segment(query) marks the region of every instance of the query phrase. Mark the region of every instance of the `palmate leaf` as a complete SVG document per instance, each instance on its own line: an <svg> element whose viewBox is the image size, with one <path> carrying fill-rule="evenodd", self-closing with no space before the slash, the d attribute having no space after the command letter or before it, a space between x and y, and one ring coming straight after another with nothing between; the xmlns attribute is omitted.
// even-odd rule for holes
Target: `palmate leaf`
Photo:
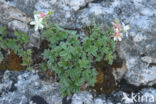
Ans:
<svg viewBox="0 0 156 104"><path fill-rule="evenodd" d="M28 49L27 51L27 55L31 55L32 53L31 49Z"/></svg>
<svg viewBox="0 0 156 104"><path fill-rule="evenodd" d="M63 49L67 49L67 44L63 42L61 42L60 45Z"/></svg>
<svg viewBox="0 0 156 104"><path fill-rule="evenodd" d="M62 57L65 57L69 54L65 51L63 51L58 54Z"/></svg>
<svg viewBox="0 0 156 104"><path fill-rule="evenodd" d="M58 64L60 67L64 67L68 66L68 62L65 62L62 61L58 62Z"/></svg>
<svg viewBox="0 0 156 104"><path fill-rule="evenodd" d="M0 26L0 35L4 36L6 33L6 27L4 26Z"/></svg>
<svg viewBox="0 0 156 104"><path fill-rule="evenodd" d="M45 50L43 54L44 58L47 58L48 59L51 54L51 51L47 49L48 50Z"/></svg>
<svg viewBox="0 0 156 104"><path fill-rule="evenodd" d="M48 68L47 69L47 64L46 63L42 63L42 65L41 69L43 72L47 70Z"/></svg>
<svg viewBox="0 0 156 104"><path fill-rule="evenodd" d="M13 49L17 48L17 44L16 46L17 42L16 44L17 41L14 39L7 39L6 42L8 48Z"/></svg>
<svg viewBox="0 0 156 104"><path fill-rule="evenodd" d="M0 44L0 48L4 48L3 49L7 47L7 42L5 42L7 41L3 42Z"/></svg>
<svg viewBox="0 0 156 104"><path fill-rule="evenodd" d="M17 41L21 42L19 43L21 44L25 44L29 42L29 36L25 33L20 32L22 31L17 31L13 34L17 37Z"/></svg>

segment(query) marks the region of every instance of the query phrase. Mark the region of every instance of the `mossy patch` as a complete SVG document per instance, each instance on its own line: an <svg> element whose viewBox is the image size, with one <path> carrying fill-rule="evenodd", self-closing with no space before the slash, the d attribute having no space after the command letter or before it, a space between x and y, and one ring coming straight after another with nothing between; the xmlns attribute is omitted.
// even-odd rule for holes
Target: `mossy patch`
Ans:
<svg viewBox="0 0 156 104"><path fill-rule="evenodd" d="M94 87L89 87L89 89L93 90L91 91L96 91L96 93L97 95L102 94L108 94L112 92L118 88L116 81L113 75L113 70L115 70L117 68L121 68L122 66L123 63L124 65L124 60L123 60L117 56L117 59L113 61L113 64L111 65L108 64L108 62L104 61L97 62L95 65L96 69L98 73L97 77L96 78L96 82Z"/></svg>
<svg viewBox="0 0 156 104"><path fill-rule="evenodd" d="M8 64L7 60L3 60L0 64L0 70L4 71L8 69Z"/></svg>
<svg viewBox="0 0 156 104"><path fill-rule="evenodd" d="M0 65L0 69L4 71L8 69L9 70L16 71L25 70L26 68L26 66L22 66L21 63L22 65L22 58L17 55L12 51L10 51L10 54L9 54L7 59L3 60Z"/></svg>
<svg viewBox="0 0 156 104"><path fill-rule="evenodd" d="M96 78L96 82L94 87L92 87L88 88L94 91L96 91L96 93L97 95L102 94L108 94L115 90L117 87L115 79L112 73L112 69L111 66L107 65L105 61L100 61L102 62L98 62L95 67L96 67L96 69L98 73L97 77Z"/></svg>

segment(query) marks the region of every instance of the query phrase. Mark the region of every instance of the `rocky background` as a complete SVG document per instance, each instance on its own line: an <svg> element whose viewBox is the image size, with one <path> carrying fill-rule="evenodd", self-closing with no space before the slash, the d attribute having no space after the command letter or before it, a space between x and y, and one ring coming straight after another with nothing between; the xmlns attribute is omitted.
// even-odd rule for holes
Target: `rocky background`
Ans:
<svg viewBox="0 0 156 104"><path fill-rule="evenodd" d="M128 85L135 86L134 88L139 88L143 86L139 91L141 94L150 93L156 96L156 89L152 86L155 86L156 82L156 0L0 0L0 24L4 24L8 26L10 30L16 30L18 29L24 32L28 32L31 37L34 32L32 28L28 25L33 18L33 11L43 11L45 12L51 10L53 11L53 15L51 16L51 20L53 23L57 23L66 29L77 30L81 33L82 37L84 35L84 31L80 30L85 26L89 26L94 19L95 19L106 28L117 18L123 23L129 24L131 28L126 36L124 36L123 40L117 44L117 48L116 49L121 59L125 60L121 68L117 68L113 73L114 77L117 82L122 82L119 80L124 80ZM81 92L77 94L74 94L72 98L66 98L62 99L58 92L59 86L57 83L50 84L46 84L40 77L38 73L25 71L23 72L15 72L7 71L1 75L0 86L0 104L29 104L33 103L40 104L108 104L121 103L122 101L123 92L130 93L120 89L115 91L108 95L104 95L94 96L90 92L86 91ZM37 47L38 43L35 38L32 37L32 45ZM125 85L126 89L130 89L130 86L126 86Z"/></svg>

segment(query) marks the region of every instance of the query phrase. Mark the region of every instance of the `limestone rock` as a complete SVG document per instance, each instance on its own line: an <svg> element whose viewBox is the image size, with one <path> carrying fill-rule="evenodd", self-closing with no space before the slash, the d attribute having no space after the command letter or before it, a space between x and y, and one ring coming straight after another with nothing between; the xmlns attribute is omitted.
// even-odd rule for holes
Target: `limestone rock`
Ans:
<svg viewBox="0 0 156 104"><path fill-rule="evenodd" d="M17 30L21 30L23 32L28 32L28 25L22 22L17 20L14 20L8 23L8 27L11 29L12 27L12 30L15 30L13 31Z"/></svg>
<svg viewBox="0 0 156 104"><path fill-rule="evenodd" d="M93 104L93 97L89 92L85 91L78 93L73 95L72 99L72 103L70 104Z"/></svg>
<svg viewBox="0 0 156 104"><path fill-rule="evenodd" d="M6 2L1 0L0 3L0 23L4 24L9 26L10 29L15 30L19 29L24 32L28 32L28 23L29 23L31 19L23 12L15 7L11 5L7 5L9 4L7 3Z"/></svg>
<svg viewBox="0 0 156 104"><path fill-rule="evenodd" d="M62 104L62 99L59 93L59 87L57 83L55 83L47 85L46 82L42 81L39 77L37 73L27 72L28 71L20 72L16 72L6 71L3 76L2 81L0 84L0 91L2 91L0 99L0 103L3 104L25 104L30 102L35 103L34 100L36 97L34 96L37 96L43 99L44 101L41 102L45 102L45 101L49 104ZM10 89L13 87L16 87L16 89L11 91ZM38 99L38 101L40 100L42 99ZM36 84L37 83L39 84Z"/></svg>

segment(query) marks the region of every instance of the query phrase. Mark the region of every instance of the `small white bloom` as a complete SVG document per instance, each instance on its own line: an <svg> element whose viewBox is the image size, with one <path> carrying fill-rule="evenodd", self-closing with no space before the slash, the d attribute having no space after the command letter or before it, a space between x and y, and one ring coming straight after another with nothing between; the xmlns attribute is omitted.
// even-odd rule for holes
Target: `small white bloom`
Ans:
<svg viewBox="0 0 156 104"><path fill-rule="evenodd" d="M116 27L115 32L119 32L119 29L117 28Z"/></svg>
<svg viewBox="0 0 156 104"><path fill-rule="evenodd" d="M118 40L117 39L117 37L114 37L114 41Z"/></svg>
<svg viewBox="0 0 156 104"><path fill-rule="evenodd" d="M114 41L122 41L122 37L114 37Z"/></svg>
<svg viewBox="0 0 156 104"><path fill-rule="evenodd" d="M35 31L37 31L39 29L43 29L44 27L42 23L43 19L44 18L42 18L37 14L38 15L34 15L34 19L36 19L29 24L34 25L35 25Z"/></svg>
<svg viewBox="0 0 156 104"><path fill-rule="evenodd" d="M118 37L118 40L121 41L123 39L120 37Z"/></svg>
<svg viewBox="0 0 156 104"><path fill-rule="evenodd" d="M130 26L129 25L125 25L123 22L122 24L123 29L126 33L130 28Z"/></svg>

